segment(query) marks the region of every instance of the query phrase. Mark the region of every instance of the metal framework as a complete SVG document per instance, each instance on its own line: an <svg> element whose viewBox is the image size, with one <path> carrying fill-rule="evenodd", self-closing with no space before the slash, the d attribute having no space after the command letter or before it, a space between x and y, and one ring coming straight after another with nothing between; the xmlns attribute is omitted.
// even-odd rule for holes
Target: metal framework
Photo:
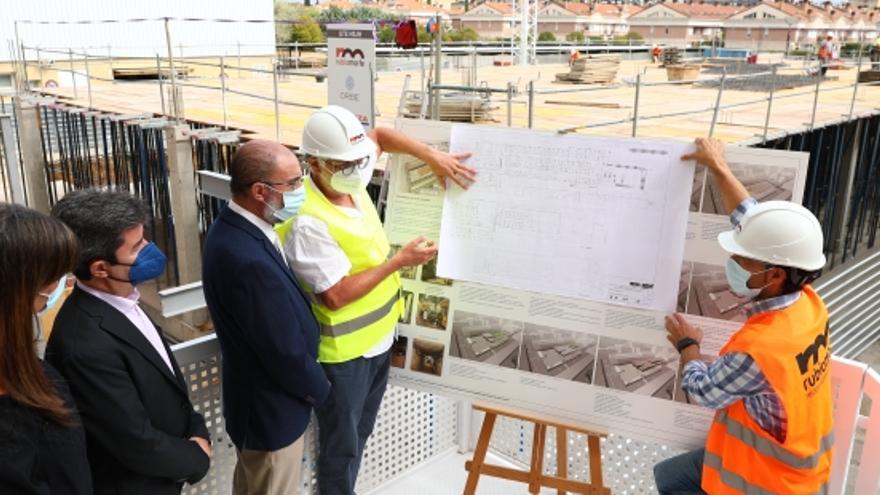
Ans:
<svg viewBox="0 0 880 495"><path fill-rule="evenodd" d="M519 41L517 45L515 57L518 61L518 64L522 66L536 63L536 52L538 17L538 0L512 0L512 4L514 15L514 19L518 19L519 25Z"/></svg>

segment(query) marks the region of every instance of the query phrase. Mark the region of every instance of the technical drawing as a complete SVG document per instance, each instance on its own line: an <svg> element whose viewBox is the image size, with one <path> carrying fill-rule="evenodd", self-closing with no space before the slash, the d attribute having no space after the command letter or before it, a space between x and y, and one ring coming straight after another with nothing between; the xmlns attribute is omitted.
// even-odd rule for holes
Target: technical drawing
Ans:
<svg viewBox="0 0 880 495"><path fill-rule="evenodd" d="M452 126L451 151L474 151L468 164L478 169L479 180L466 191L452 187L445 196L441 229L438 274L442 277L666 311L674 310L687 221L687 208L691 197L693 166L682 165L679 159L686 145L681 143L567 136L502 129Z"/></svg>

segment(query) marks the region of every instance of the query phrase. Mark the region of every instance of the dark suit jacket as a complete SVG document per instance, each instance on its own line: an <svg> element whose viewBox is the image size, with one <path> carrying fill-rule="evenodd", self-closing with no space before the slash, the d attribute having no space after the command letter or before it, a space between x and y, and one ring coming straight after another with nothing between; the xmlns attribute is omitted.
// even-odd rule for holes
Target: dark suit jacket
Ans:
<svg viewBox="0 0 880 495"><path fill-rule="evenodd" d="M193 436L210 438L203 417L195 412L189 399L185 383L171 350L165 345L175 371L171 371L143 334L120 312L108 304L77 287L63 305L56 318L46 351L46 360L61 372L67 380L86 429L88 455L96 494L156 495L179 494L184 481L195 483L207 474L210 461L198 445L188 439Z"/></svg>
<svg viewBox="0 0 880 495"><path fill-rule="evenodd" d="M229 208L225 208L211 227L204 246L203 281L207 304L222 351L224 408L227 432L237 448L267 451L278 450L296 441L306 430L312 407L322 403L329 392L329 383L317 358L319 331L308 301L279 252L259 228Z"/></svg>

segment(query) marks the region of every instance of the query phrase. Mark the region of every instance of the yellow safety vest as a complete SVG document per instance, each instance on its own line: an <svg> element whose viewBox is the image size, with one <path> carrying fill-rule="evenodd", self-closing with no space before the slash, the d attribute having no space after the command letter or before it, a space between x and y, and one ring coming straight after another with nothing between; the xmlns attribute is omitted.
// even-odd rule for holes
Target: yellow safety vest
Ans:
<svg viewBox="0 0 880 495"><path fill-rule="evenodd" d="M318 358L322 363L340 363L360 357L388 335L394 328L403 312L404 305L400 295L400 274L395 273L385 279L364 296L337 310L333 310L322 304L314 294L314 289L304 282L301 286L311 295L311 306L321 330ZM307 215L323 221L327 226L329 233L337 242L350 261L352 267L347 275L353 275L378 266L386 261L390 248L383 226L369 196L364 190L353 196L362 213L362 218L353 218L347 215L329 201L309 179L304 180L305 200L297 215L275 227L281 243L285 245L298 215Z"/></svg>

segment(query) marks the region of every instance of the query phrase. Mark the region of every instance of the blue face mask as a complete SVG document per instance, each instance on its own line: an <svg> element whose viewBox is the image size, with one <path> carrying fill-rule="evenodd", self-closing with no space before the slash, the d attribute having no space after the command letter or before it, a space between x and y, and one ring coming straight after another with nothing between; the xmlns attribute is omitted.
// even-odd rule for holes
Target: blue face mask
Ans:
<svg viewBox="0 0 880 495"><path fill-rule="evenodd" d="M752 288L748 287L748 280L754 275L769 271L769 269L759 272L754 273L750 272L741 266L732 258L728 258L725 268L726 277L732 291L737 295L751 300L758 296L767 285L757 288Z"/></svg>
<svg viewBox="0 0 880 495"><path fill-rule="evenodd" d="M115 264L131 267L128 280L117 279L112 277L115 280L126 282L136 285L143 282L157 278L164 272L167 260L164 254L153 242L149 242L145 247L140 250L133 264L117 263Z"/></svg>
<svg viewBox="0 0 880 495"><path fill-rule="evenodd" d="M275 189L270 186L266 186L275 191L282 193L283 201L282 207L277 209L267 203L263 203L271 210L271 216L275 219L281 222L285 221L295 216L305 200L305 188L301 186L292 191L286 191L282 192Z"/></svg>
<svg viewBox="0 0 880 495"><path fill-rule="evenodd" d="M39 295L47 298L47 301L45 305L40 311L39 313L42 313L48 310L57 304L61 297L66 287L66 283L67 275L63 275L60 279L57 286L51 293L47 293L39 292Z"/></svg>

